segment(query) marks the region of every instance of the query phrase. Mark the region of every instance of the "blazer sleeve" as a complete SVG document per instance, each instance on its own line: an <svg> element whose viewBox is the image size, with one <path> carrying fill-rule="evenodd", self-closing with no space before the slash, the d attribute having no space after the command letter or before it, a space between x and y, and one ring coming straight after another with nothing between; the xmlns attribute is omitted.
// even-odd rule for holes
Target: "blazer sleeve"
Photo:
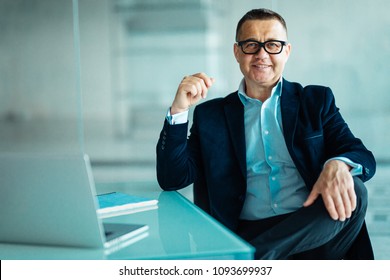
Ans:
<svg viewBox="0 0 390 280"><path fill-rule="evenodd" d="M371 151L368 150L360 139L354 136L347 124L342 117L336 105L334 96L330 88L325 88L326 91L324 103L324 107L322 112L323 128L325 139L325 147L327 151L328 159L334 157L345 157L363 166L363 174L359 176L363 181L367 181L374 175L376 167L375 159Z"/></svg>
<svg viewBox="0 0 390 280"><path fill-rule="evenodd" d="M316 182L325 162L331 158L338 157L345 157L356 163L362 164L363 170L363 174L359 176L362 181L367 181L374 175L376 167L376 163L372 152L367 149L359 138L355 137L340 113L339 109L336 105L335 98L330 88L322 86L314 85L303 87L296 83L286 83L285 91L283 93L281 102L284 134L286 139L286 143L295 164L306 183L307 186L312 186Z"/></svg>
<svg viewBox="0 0 390 280"><path fill-rule="evenodd" d="M156 163L157 179L161 188L165 190L178 190L187 186L193 183L195 179L196 170L196 166L195 164L189 155L187 140L188 127L188 123L175 125L170 125L166 119L159 138L156 149Z"/></svg>

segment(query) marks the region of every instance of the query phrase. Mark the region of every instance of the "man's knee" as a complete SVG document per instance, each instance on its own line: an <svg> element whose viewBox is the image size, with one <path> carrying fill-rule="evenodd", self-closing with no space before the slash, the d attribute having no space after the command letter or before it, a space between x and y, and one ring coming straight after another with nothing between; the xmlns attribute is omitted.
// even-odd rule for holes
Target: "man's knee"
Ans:
<svg viewBox="0 0 390 280"><path fill-rule="evenodd" d="M356 177L353 177L354 183L354 187L357 199L357 207L356 209L357 211L365 213L367 209L368 203L368 193L366 188L363 182L360 178Z"/></svg>

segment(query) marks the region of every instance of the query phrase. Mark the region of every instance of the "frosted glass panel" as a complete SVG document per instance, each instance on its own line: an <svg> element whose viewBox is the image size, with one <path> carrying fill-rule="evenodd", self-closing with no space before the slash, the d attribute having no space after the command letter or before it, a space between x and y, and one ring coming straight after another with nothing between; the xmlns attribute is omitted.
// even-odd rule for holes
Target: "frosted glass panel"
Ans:
<svg viewBox="0 0 390 280"><path fill-rule="evenodd" d="M80 121L80 96L78 91L77 58L75 54L73 3L77 4L77 1L62 0L58 1L42 0L0 0L0 7L0 118L0 152L35 153L70 153L79 152L81 147Z"/></svg>

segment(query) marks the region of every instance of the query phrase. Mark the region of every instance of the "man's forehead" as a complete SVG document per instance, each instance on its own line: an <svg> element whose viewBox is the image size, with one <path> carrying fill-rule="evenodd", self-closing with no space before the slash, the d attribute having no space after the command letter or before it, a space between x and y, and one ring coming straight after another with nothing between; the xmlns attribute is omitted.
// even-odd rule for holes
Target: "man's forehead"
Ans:
<svg viewBox="0 0 390 280"><path fill-rule="evenodd" d="M283 25L279 21L274 19L268 20L249 20L245 21L241 27L239 34L239 37L246 37L240 39L248 39L253 37L254 39L259 36L266 36L271 38L269 39L287 39L286 31Z"/></svg>

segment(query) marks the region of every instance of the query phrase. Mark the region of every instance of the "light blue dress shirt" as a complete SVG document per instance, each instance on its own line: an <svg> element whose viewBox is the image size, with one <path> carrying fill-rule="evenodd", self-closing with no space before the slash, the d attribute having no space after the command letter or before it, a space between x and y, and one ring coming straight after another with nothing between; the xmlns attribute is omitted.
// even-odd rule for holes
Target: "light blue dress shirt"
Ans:
<svg viewBox="0 0 390 280"><path fill-rule="evenodd" d="M241 219L252 220L261 219L294 211L301 207L309 193L291 158L284 140L280 107L280 101L282 85L282 80L274 87L270 97L264 102L248 97L245 92L245 81L242 80L238 92L240 99L244 106L245 135L246 143L247 175L247 190L245 202L241 215Z"/></svg>
<svg viewBox="0 0 390 280"><path fill-rule="evenodd" d="M238 91L239 97L244 106L245 135L246 143L247 177L247 190L245 202L240 217L241 219L252 220L262 219L295 211L301 207L309 195L309 191L298 171L289 153L284 139L280 106L280 100L282 92L282 78L272 90L271 96L264 102L248 97L245 92L245 81L243 78ZM334 159L342 160L354 167L352 171L353 175L361 174L362 170L361 165L352 162L346 158L339 157Z"/></svg>

